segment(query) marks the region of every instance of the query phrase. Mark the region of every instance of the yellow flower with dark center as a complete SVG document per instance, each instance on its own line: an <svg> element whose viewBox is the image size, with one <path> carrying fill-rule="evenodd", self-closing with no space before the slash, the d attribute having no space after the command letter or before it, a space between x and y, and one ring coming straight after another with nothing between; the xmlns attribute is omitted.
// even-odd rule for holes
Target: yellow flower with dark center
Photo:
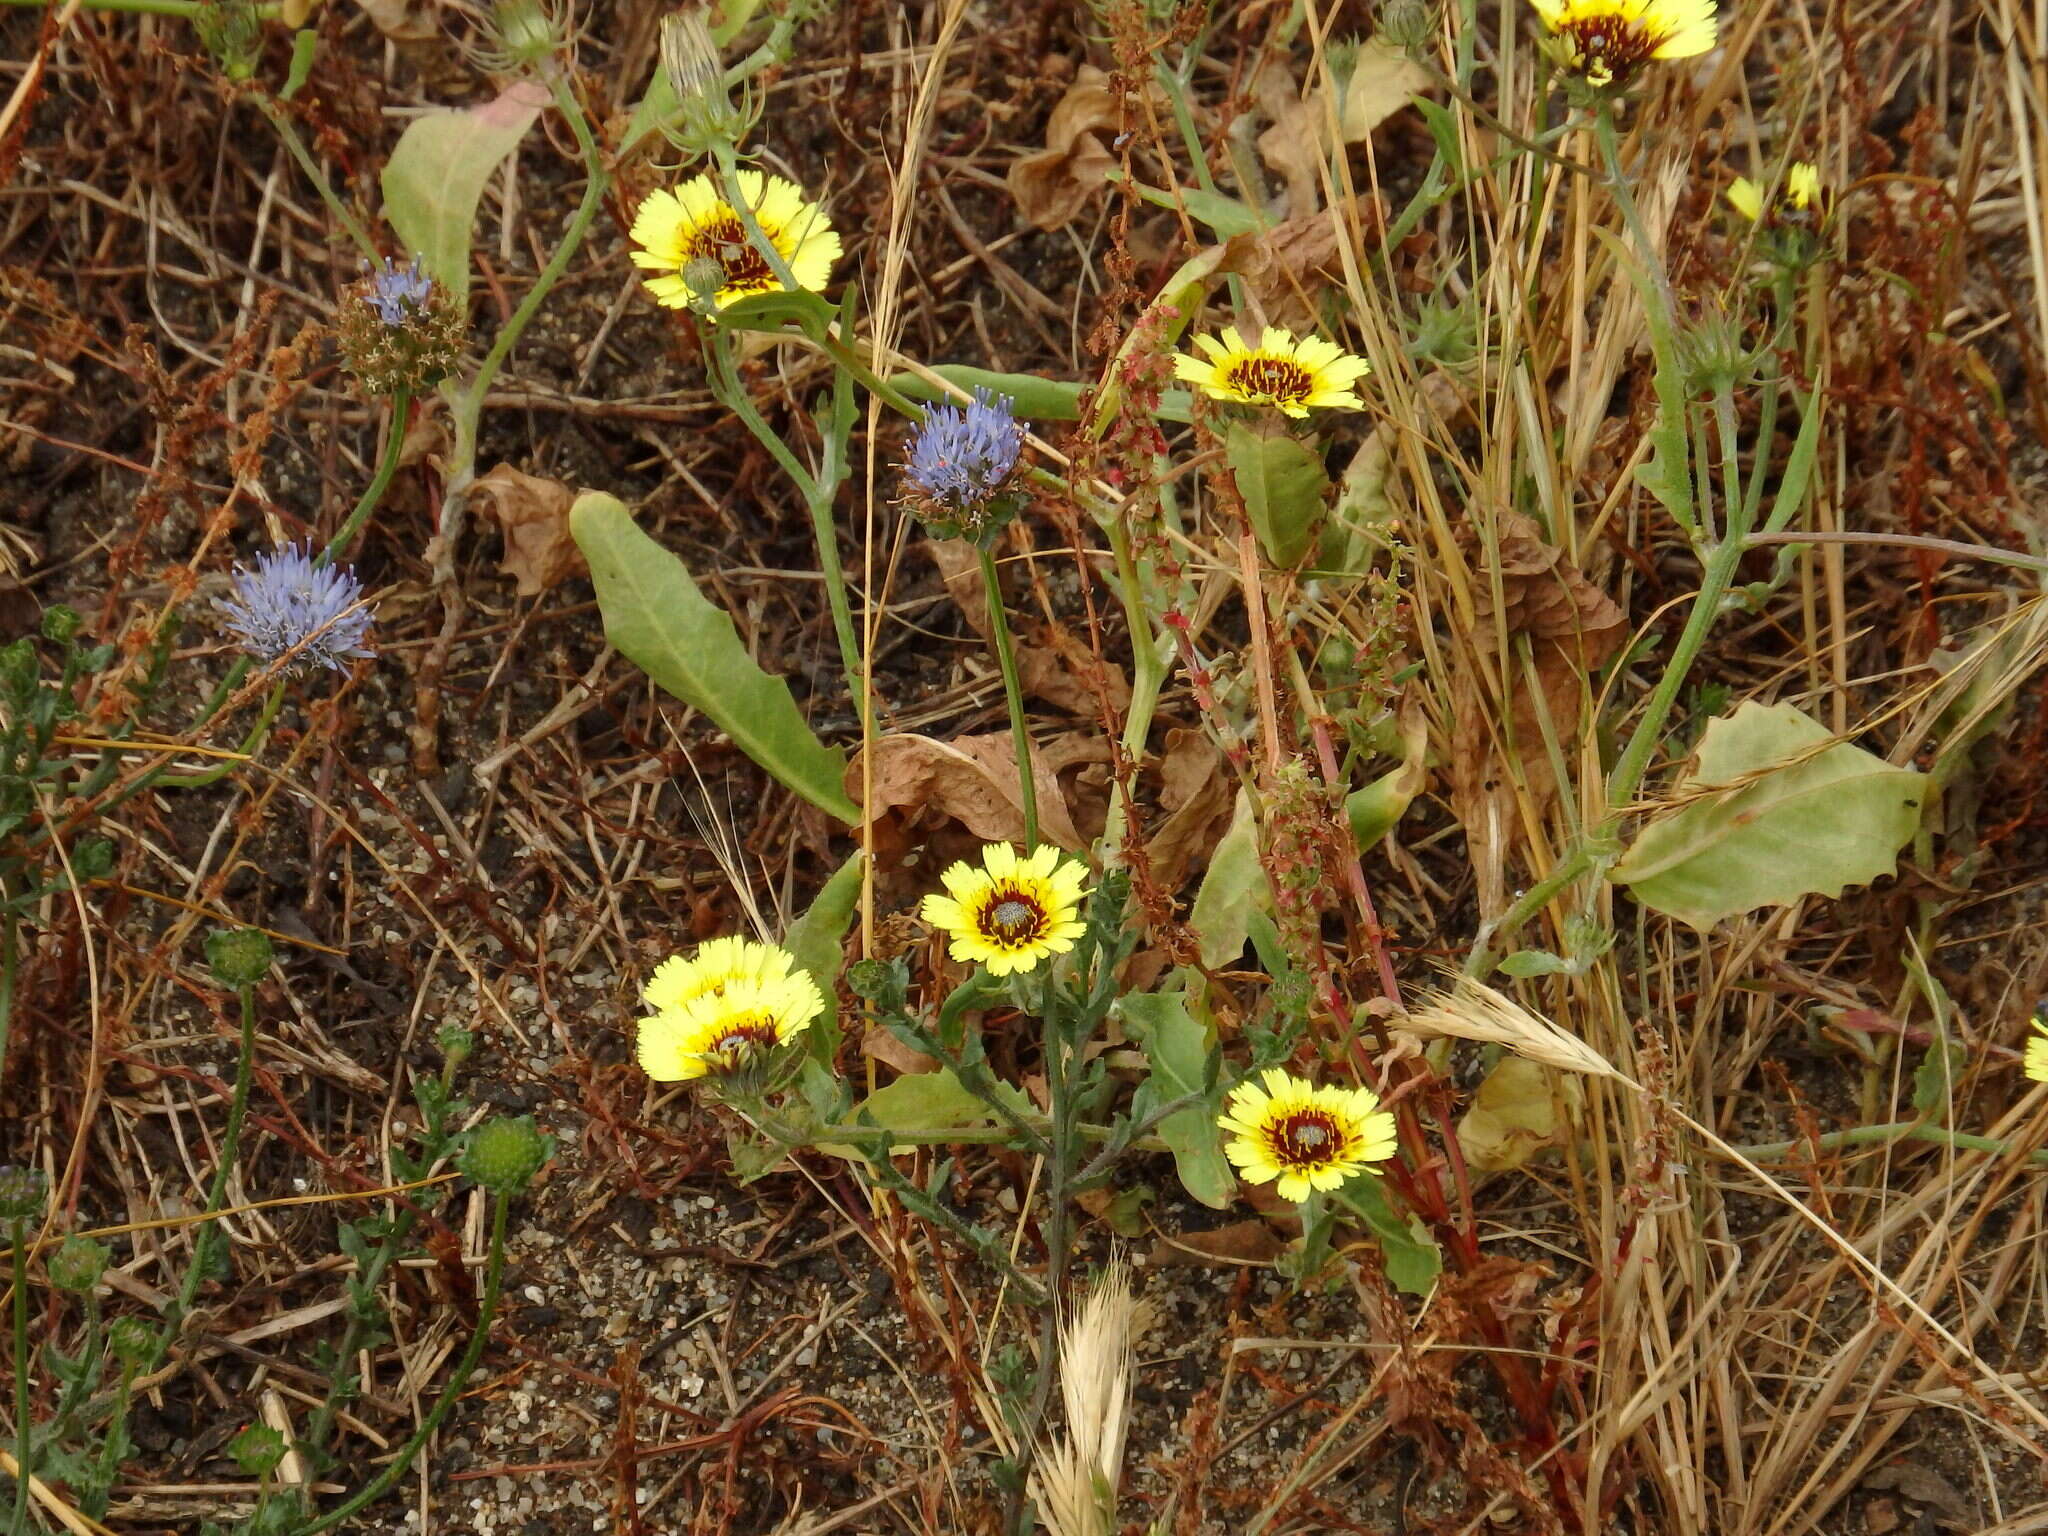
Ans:
<svg viewBox="0 0 2048 1536"><path fill-rule="evenodd" d="M640 205L630 232L634 264L662 275L645 279L650 292L667 308L688 308L694 295L690 279L696 278L720 308L748 295L784 290L784 283L750 239L740 216L727 199L718 178L706 172L672 190L654 191ZM748 169L737 172L740 190L768 242L779 253L798 289L815 291L823 288L843 247L819 206L807 201L795 183Z"/></svg>
<svg viewBox="0 0 2048 1536"><path fill-rule="evenodd" d="M1311 408L1363 409L1363 401L1351 390L1356 381L1370 372L1370 364L1322 338L1310 336L1296 340L1288 330L1266 326L1256 347L1247 343L1236 333L1196 336L1193 343L1205 356L1175 355L1176 377L1197 387L1213 399L1276 408L1293 418L1306 417Z"/></svg>
<svg viewBox="0 0 2048 1536"><path fill-rule="evenodd" d="M1644 62L1697 56L1710 50L1716 42L1715 0L1530 0L1554 40L1552 48L1562 68L1597 89L1625 85Z"/></svg>
<svg viewBox="0 0 2048 1536"><path fill-rule="evenodd" d="M1306 1200L1312 1191L1334 1190L1367 1166L1390 1159L1398 1148L1396 1123L1370 1088L1318 1087L1277 1067L1264 1072L1261 1082L1246 1082L1234 1090L1218 1123L1229 1136L1224 1151L1248 1183L1261 1184L1276 1180L1280 1197L1295 1202Z"/></svg>
<svg viewBox="0 0 2048 1536"><path fill-rule="evenodd" d="M1067 952L1086 929L1079 910L1086 893L1084 866L1062 858L1058 849L1044 844L1026 858L1006 843L986 845L980 868L958 861L941 875L947 894L926 895L919 910L924 920L947 933L953 960L983 965L994 977L1029 971L1049 956Z"/></svg>
<svg viewBox="0 0 2048 1536"><path fill-rule="evenodd" d="M1763 187L1746 177L1738 178L1725 194L1729 202L1750 223L1809 222L1821 210L1825 194L1818 167L1808 162L1795 162L1788 169L1782 205L1770 201Z"/></svg>
<svg viewBox="0 0 2048 1536"><path fill-rule="evenodd" d="M684 1081L741 1067L808 1028L824 1007L823 997L807 972L777 977L756 975L733 978L719 990L702 992L639 1022L636 1051L641 1069L654 1081Z"/></svg>
<svg viewBox="0 0 2048 1536"><path fill-rule="evenodd" d="M2026 1045L2023 1062L2023 1072L2026 1078L2037 1082L2048 1083L2048 1021L2038 1015L2032 1022L2032 1031Z"/></svg>
<svg viewBox="0 0 2048 1536"><path fill-rule="evenodd" d="M691 957L673 956L659 964L642 991L642 999L650 1009L660 1012L677 1008L702 995L718 995L742 980L773 981L807 973L800 972L793 957L784 949L735 935L708 940Z"/></svg>

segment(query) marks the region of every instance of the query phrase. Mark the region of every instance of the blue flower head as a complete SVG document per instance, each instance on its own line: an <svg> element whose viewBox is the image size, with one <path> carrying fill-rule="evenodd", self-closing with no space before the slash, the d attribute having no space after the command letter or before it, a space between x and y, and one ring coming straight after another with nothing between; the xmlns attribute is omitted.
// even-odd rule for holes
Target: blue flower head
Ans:
<svg viewBox="0 0 2048 1536"><path fill-rule="evenodd" d="M932 405L914 438L904 474L922 514L935 530L972 536L990 531L992 504L1017 466L1025 431L1014 415L1014 401L979 387L968 406Z"/></svg>
<svg viewBox="0 0 2048 1536"><path fill-rule="evenodd" d="M422 270L420 257L416 255L406 267L398 267L388 258L381 259L379 267L372 272L364 297L365 302L373 308L386 326L396 328L404 325L411 316L424 310L432 291L433 279Z"/></svg>
<svg viewBox="0 0 2048 1536"><path fill-rule="evenodd" d="M362 585L348 569L314 563L309 546L288 545L259 556L253 569L237 565L234 575L235 598L217 602L228 629L247 652L268 665L283 660L312 662L339 672L347 669L347 659L375 654L365 646L372 618L361 602Z"/></svg>

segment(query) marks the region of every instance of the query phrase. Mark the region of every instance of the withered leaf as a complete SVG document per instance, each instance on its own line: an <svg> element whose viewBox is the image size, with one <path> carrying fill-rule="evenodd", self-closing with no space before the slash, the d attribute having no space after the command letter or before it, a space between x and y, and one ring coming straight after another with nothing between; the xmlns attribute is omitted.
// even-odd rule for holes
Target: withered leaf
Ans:
<svg viewBox="0 0 2048 1536"><path fill-rule="evenodd" d="M1009 171L1006 184L1026 219L1042 230L1055 230L1073 221L1105 182L1116 160L1099 135L1114 132L1120 121L1119 109L1105 72L1093 65L1082 65L1061 101L1054 107L1047 125L1046 148L1014 162Z"/></svg>
<svg viewBox="0 0 2048 1536"><path fill-rule="evenodd" d="M469 494L490 511L503 532L504 553L499 570L515 578L518 595L535 596L588 567L570 532L569 512L576 493L563 483L526 474L507 464L499 464L473 484Z"/></svg>

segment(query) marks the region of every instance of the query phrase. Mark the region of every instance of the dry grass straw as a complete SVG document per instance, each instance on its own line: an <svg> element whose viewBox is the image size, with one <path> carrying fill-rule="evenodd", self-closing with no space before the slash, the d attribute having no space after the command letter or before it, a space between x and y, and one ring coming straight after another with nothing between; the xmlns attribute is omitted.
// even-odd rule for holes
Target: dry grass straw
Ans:
<svg viewBox="0 0 2048 1536"><path fill-rule="evenodd" d="M1134 1296L1129 1269L1119 1256L1106 1266L1084 1303L1060 1328L1058 1371L1066 1429L1039 1455L1033 1474L1033 1490L1042 1519L1054 1536L1109 1536L1119 1528L1116 1512L1128 1422L1134 1339L1142 1324L1144 1305Z"/></svg>
<svg viewBox="0 0 2048 1536"><path fill-rule="evenodd" d="M1398 1030L1424 1038L1455 1038L1500 1045L1531 1060L1564 1071L1628 1082L1603 1056L1557 1026L1537 1016L1511 998L1471 978L1459 976L1450 989L1428 994L1398 1022Z"/></svg>

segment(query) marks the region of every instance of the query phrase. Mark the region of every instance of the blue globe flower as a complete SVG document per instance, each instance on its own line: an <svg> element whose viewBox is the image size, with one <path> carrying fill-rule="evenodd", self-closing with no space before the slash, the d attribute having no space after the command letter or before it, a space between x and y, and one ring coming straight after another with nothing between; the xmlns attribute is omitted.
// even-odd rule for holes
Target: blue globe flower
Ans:
<svg viewBox="0 0 2048 1536"><path fill-rule="evenodd" d="M366 646L372 615L362 603L362 585L348 569L315 563L309 546L288 545L259 556L253 568L236 566L234 598L217 602L227 627L245 651L265 663L310 662L337 671L347 671L348 659L375 655Z"/></svg>

